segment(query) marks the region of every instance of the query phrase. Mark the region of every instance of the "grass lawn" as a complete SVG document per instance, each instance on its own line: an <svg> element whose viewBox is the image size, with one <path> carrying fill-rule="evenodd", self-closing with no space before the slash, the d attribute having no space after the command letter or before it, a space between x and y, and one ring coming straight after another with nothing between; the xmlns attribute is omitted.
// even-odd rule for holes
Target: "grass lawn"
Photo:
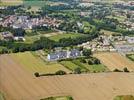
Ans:
<svg viewBox="0 0 134 100"><path fill-rule="evenodd" d="M90 70L90 72L102 72L107 71L107 69L104 65L100 64L96 65L89 65L86 63L87 64L83 64L86 68Z"/></svg>
<svg viewBox="0 0 134 100"><path fill-rule="evenodd" d="M103 72L108 70L105 66L101 64L95 65L96 64L90 65L87 63L82 63L78 60L74 60L73 62L75 62L75 63L83 68L84 68L91 72Z"/></svg>
<svg viewBox="0 0 134 100"><path fill-rule="evenodd" d="M67 68L73 71L77 68L80 68L82 72L89 71L83 64L82 66L82 63L77 60L73 60L71 61L61 61L60 63Z"/></svg>
<svg viewBox="0 0 134 100"><path fill-rule="evenodd" d="M43 99L40 100L73 100L73 98L69 96L61 96L57 97L50 97Z"/></svg>
<svg viewBox="0 0 134 100"><path fill-rule="evenodd" d="M64 70L62 71L70 72L70 71L60 64L56 63L57 62L53 63L47 63L40 59L40 58L33 56L31 52L23 52L25 53L21 53L11 54L12 57L18 62L26 69L29 71L33 72L46 73L54 73L59 70Z"/></svg>
<svg viewBox="0 0 134 100"><path fill-rule="evenodd" d="M107 66L106 68L105 66L101 64L95 65L96 64L92 65L87 64L89 63L84 63L80 62L77 58L77 60L75 59L71 61L61 61L60 63L67 68L73 71L77 68L79 67L81 70L81 71L85 72L85 71L89 72L87 71L94 72L101 72L108 71Z"/></svg>
<svg viewBox="0 0 134 100"><path fill-rule="evenodd" d="M25 36L26 41L24 42L27 43L33 43L35 41L40 39L40 36L36 35L34 36Z"/></svg>
<svg viewBox="0 0 134 100"><path fill-rule="evenodd" d="M115 100L134 100L134 96L130 95L125 95L127 96L118 96L113 99Z"/></svg>
<svg viewBox="0 0 134 100"><path fill-rule="evenodd" d="M78 65L75 64L70 61L61 61L60 63L67 68L73 71L77 68L78 68Z"/></svg>
<svg viewBox="0 0 134 100"><path fill-rule="evenodd" d="M70 38L68 37L74 38L82 36L86 36L84 34L74 33L65 33L63 34L58 35L54 36L51 36L50 38L51 40L58 41L63 38Z"/></svg>

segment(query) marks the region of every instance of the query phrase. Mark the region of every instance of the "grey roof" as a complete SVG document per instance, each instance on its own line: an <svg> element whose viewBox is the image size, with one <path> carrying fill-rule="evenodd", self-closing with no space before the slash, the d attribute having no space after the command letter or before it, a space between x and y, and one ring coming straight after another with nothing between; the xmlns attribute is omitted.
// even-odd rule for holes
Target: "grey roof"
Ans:
<svg viewBox="0 0 134 100"><path fill-rule="evenodd" d="M75 49L74 49L70 51L70 57L76 58L77 57L81 55L79 50Z"/></svg>

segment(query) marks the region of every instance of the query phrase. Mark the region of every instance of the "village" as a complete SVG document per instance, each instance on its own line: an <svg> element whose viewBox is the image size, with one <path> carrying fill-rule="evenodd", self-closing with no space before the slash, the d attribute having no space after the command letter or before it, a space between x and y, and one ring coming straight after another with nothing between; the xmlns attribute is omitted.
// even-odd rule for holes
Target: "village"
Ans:
<svg viewBox="0 0 134 100"><path fill-rule="evenodd" d="M33 29L35 27L40 26L44 26L49 27L47 26L51 27L49 26L54 27L58 27L61 21L54 18L53 19L47 16L42 18L36 17L38 18L31 18L28 16L20 16L14 15L11 15L7 16L5 18L1 19L0 24L1 25L4 27L12 27L14 29L18 28L27 29Z"/></svg>
<svg viewBox="0 0 134 100"><path fill-rule="evenodd" d="M130 52L134 52L134 37L124 36L111 36L113 35L108 36L104 35L100 35L99 37L95 39L90 42L83 43L80 45L78 45L78 47L82 47L81 46L88 49L91 49L92 52L114 52L118 51L117 52L126 54Z"/></svg>

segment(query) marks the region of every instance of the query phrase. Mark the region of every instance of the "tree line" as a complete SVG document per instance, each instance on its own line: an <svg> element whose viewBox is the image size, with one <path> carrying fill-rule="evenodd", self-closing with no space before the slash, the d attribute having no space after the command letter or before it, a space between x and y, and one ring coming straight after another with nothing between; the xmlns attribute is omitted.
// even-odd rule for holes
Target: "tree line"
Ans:
<svg viewBox="0 0 134 100"><path fill-rule="evenodd" d="M46 49L50 50L56 47L63 47L72 46L80 44L84 42L90 41L94 38L98 37L98 33L99 34L97 31L96 33L90 34L86 36L73 38L63 38L58 41L58 42L48 39L50 38L45 37L41 37L40 40L38 40L31 44L24 43L18 42L20 43L13 41L6 41L0 40L0 45L7 48L6 50L4 47L4 49L6 52L3 51L1 52L0 53L7 53L7 51L10 51L14 53L28 51L33 51L42 49Z"/></svg>

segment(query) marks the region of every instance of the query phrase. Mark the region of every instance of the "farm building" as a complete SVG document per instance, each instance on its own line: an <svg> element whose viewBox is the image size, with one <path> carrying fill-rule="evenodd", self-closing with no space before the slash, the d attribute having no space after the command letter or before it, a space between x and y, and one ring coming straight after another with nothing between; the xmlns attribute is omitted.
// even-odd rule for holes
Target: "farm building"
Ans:
<svg viewBox="0 0 134 100"><path fill-rule="evenodd" d="M75 49L68 51L59 51L54 53L48 54L47 59L50 61L54 61L62 59L71 58L76 58L80 56L81 56L81 52L79 50Z"/></svg>

